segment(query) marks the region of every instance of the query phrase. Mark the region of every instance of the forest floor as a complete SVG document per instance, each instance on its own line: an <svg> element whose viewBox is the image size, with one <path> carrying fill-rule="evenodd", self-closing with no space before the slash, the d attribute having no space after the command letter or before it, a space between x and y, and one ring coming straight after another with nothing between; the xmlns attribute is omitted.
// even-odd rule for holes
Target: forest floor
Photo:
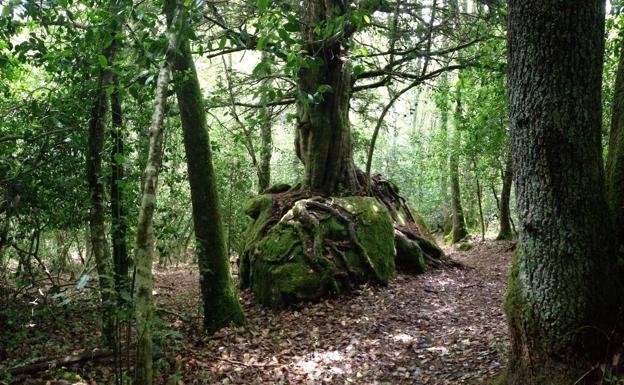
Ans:
<svg viewBox="0 0 624 385"><path fill-rule="evenodd" d="M254 304L250 293L243 293L243 303L248 319L247 326L227 328L210 337L201 335L200 298L196 272L184 268L158 272L155 292L159 307L167 310L159 313L169 336L157 364L162 384L423 384L427 385L460 384L485 384L504 367L508 340L502 304L507 273L510 266L512 243L487 240L483 242L475 241L472 249L461 252L449 247L444 250L455 260L463 263L466 267L431 270L421 275L400 275L385 287L365 286L350 295L313 304L303 304L292 309L276 312ZM36 338L25 340L27 352L37 351L42 354L49 350L36 344L48 344L57 339L57 353L68 354L79 347L85 348L93 338L93 328L76 325L67 330L76 330L73 336L58 330L45 331L45 326L41 326L39 335L45 337L42 343ZM103 363L74 370L90 384L98 383L111 372ZM54 376L40 375L13 379L30 384L46 384ZM14 361L20 349L6 353ZM82 334L91 329L91 338ZM65 380L58 385L76 382ZM74 342L83 346L67 346Z"/></svg>

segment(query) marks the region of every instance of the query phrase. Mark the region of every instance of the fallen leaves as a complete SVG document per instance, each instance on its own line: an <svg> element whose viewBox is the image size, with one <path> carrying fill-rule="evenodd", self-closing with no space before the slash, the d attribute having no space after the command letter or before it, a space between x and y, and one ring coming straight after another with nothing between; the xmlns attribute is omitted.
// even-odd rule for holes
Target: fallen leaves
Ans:
<svg viewBox="0 0 624 385"><path fill-rule="evenodd" d="M503 369L508 344L506 324L501 307L507 273L511 256L506 242L483 242L466 252L452 254L453 258L471 267L432 270L420 275L400 275L385 287L364 285L352 294L314 304L301 304L291 309L277 312L255 305L250 293L243 293L241 299L249 321L246 326L226 328L209 337L202 334L199 287L196 274L182 269L157 273L156 290L162 294L156 297L166 324L182 336L160 349L166 365L159 369L158 383L185 384L423 384L431 385L482 384ZM100 364L81 371L81 375L91 383L109 383L112 370ZM30 349L43 348L48 341L71 352L71 346L63 343L64 334L46 330L49 339L41 341L42 346L32 345ZM78 340L94 329L89 324L73 327ZM81 318L75 318L74 322L83 322Z"/></svg>

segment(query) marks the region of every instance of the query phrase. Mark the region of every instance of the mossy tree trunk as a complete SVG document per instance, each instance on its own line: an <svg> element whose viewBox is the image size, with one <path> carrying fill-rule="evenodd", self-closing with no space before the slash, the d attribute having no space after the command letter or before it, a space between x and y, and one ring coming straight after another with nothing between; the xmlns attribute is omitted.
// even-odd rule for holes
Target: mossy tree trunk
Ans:
<svg viewBox="0 0 624 385"><path fill-rule="evenodd" d="M359 190L360 184L357 177L352 153L351 130L348 116L351 84L351 66L343 44L347 37L330 40L322 40L314 31L315 27L326 21L331 22L345 12L343 3L337 0L305 0L302 9L303 36L306 41L304 48L308 55L319 61L320 65L300 70L298 78L299 97L297 103L298 122L295 141L296 153L304 165L303 188L332 195L350 195ZM318 93L322 94L322 98L311 98Z"/></svg>
<svg viewBox="0 0 624 385"><path fill-rule="evenodd" d="M511 158L511 154L509 152L505 164L505 169L503 173L503 183L501 192L499 221L500 223L499 232L496 239L499 240L508 240L513 238L513 234L511 225L510 202L511 191L513 179L513 171Z"/></svg>
<svg viewBox="0 0 624 385"><path fill-rule="evenodd" d="M191 195L196 246L196 254L200 271L200 281L203 303L204 327L207 332L211 333L231 324L241 325L246 321L240 304L237 293L233 286L220 211L217 189L217 183L212 161L211 146L203 102L202 94L191 52L188 37L183 33L173 67L176 92L182 124ZM174 0L168 0L168 13L171 18Z"/></svg>
<svg viewBox="0 0 624 385"><path fill-rule="evenodd" d="M454 128L451 146L451 152L449 158L449 170L451 186L451 205L452 219L451 242L454 243L458 242L466 236L467 234L463 210L461 203L461 193L459 179L459 155L461 143L461 133L460 129L461 119L461 85L458 83L456 90L456 108L454 114Z"/></svg>
<svg viewBox="0 0 624 385"><path fill-rule="evenodd" d="M260 135L260 160L258 170L259 191L262 192L269 188L271 181L271 162L273 146L272 137L272 123L269 109L265 104L269 101L268 92L271 85L268 78L263 81L261 86L262 90L261 102L262 106L259 111ZM262 56L264 61L267 55L267 53L263 51Z"/></svg>
<svg viewBox="0 0 624 385"><path fill-rule="evenodd" d="M520 220L519 248L515 255L506 296L505 306L511 337L511 352L506 383L520 385L573 384L597 362L602 362L609 350L608 336L613 331L618 299L615 260L610 222L604 218L609 212L605 197L601 150L601 82L604 41L604 2L597 0L582 2L570 2L558 0L510 0L508 20L509 86L512 155Z"/></svg>
<svg viewBox="0 0 624 385"><path fill-rule="evenodd" d="M621 39L620 46L620 53L615 81L608 152L606 168L607 176L607 191L609 204L614 214L614 219L616 231L615 233L619 254L624 253L624 38Z"/></svg>

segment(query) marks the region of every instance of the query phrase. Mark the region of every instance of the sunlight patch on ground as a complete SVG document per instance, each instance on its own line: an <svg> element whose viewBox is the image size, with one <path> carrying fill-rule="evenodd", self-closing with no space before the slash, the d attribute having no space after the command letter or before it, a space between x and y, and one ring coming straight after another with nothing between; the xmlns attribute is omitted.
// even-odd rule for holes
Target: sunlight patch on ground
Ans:
<svg viewBox="0 0 624 385"><path fill-rule="evenodd" d="M334 351L319 352L315 352L309 357L303 357L294 365L308 374L312 374L316 372L326 370L329 364L341 362L345 360L344 356L340 351L332 350ZM330 372L337 374L345 373L343 369L336 367L331 367Z"/></svg>
<svg viewBox="0 0 624 385"><path fill-rule="evenodd" d="M396 334L391 337L393 340L405 343L409 343L413 341L414 339L413 337L404 333L398 333L400 334Z"/></svg>

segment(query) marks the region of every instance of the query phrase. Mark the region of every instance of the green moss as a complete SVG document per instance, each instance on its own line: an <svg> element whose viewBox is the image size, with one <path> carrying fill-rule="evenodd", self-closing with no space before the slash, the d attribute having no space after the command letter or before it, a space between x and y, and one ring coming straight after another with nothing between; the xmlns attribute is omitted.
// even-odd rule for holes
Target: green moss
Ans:
<svg viewBox="0 0 624 385"><path fill-rule="evenodd" d="M363 249L363 257L370 259L371 265L377 277L381 282L386 283L395 275L395 265L394 230L391 217L387 210L374 198L357 196L336 199L336 202L346 208L348 211L357 216L357 221L355 227L356 236Z"/></svg>
<svg viewBox="0 0 624 385"><path fill-rule="evenodd" d="M402 271L406 271L414 273L421 273L425 271L426 265L425 256L423 251L417 243L409 240L403 236L397 235L395 236L396 254L396 264Z"/></svg>
<svg viewBox="0 0 624 385"><path fill-rule="evenodd" d="M429 241L435 244L435 239L431 233L427 225L425 220L417 211L410 207L410 210L418 228L423 236L425 238Z"/></svg>
<svg viewBox="0 0 624 385"><path fill-rule="evenodd" d="M457 247L458 250L461 251L467 251L473 248L473 246L471 243L467 242L460 242Z"/></svg>
<svg viewBox="0 0 624 385"><path fill-rule="evenodd" d="M508 281L503 306L508 322L509 326L512 327L515 319L517 310L522 308L524 302L522 299L522 291L521 284L519 280L519 260L521 247L520 249L520 245L514 253L512 260L512 264L508 279Z"/></svg>
<svg viewBox="0 0 624 385"><path fill-rule="evenodd" d="M312 225L303 210L306 206L306 200L298 201L286 216L288 220L273 223L272 202L265 198L256 199L248 205L250 213L254 213L256 218L247 231L246 248L240 260L241 285L251 288L258 302L274 307L284 307L295 302L320 299L326 296L340 293L360 283L371 281L386 283L395 273L394 259L395 255L392 220L387 210L373 198L362 197L335 198L334 204L343 208L335 208L343 212L342 216L333 215L329 210L317 210L315 215L318 225ZM344 219L350 218L353 228ZM307 212L314 211L312 207L307 207Z"/></svg>

